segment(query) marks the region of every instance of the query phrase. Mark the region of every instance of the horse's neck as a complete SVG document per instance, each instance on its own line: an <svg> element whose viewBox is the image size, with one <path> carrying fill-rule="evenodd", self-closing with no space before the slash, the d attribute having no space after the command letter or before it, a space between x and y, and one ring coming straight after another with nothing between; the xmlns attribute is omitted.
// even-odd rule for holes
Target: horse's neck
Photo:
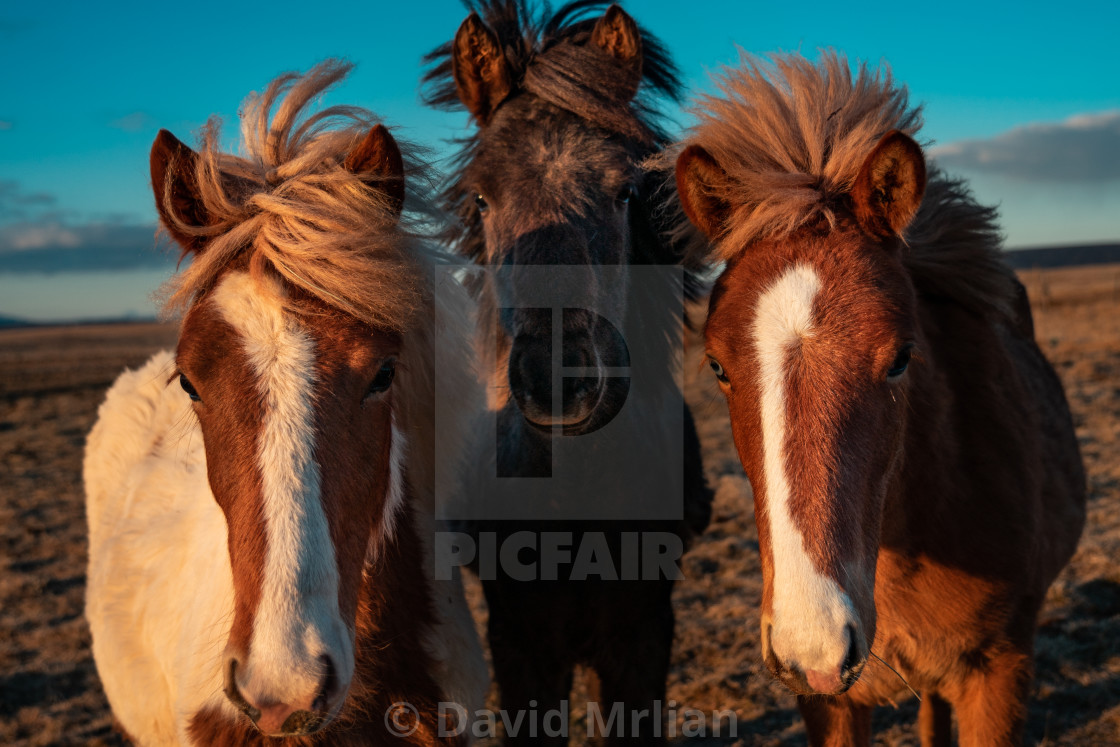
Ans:
<svg viewBox="0 0 1120 747"><path fill-rule="evenodd" d="M960 489L962 471L970 456L959 441L958 425L965 409L984 406L975 399L983 396L980 387L989 383L977 381L976 386L965 390L950 376L952 368L968 364L957 359L961 351L974 348L983 335L991 334L992 330L963 310L954 306L940 307L923 303L921 319L926 340L918 362L911 366L907 408L907 419L900 467L895 483L889 491L885 508L883 534L884 543L920 546L931 539L933 531L949 522L958 524L969 511L970 494Z"/></svg>
<svg viewBox="0 0 1120 747"><path fill-rule="evenodd" d="M364 567L356 623L356 634L359 653L359 674L366 683L387 682L397 678L403 667L430 671L423 642L424 636L434 624L431 581L425 568L423 553L424 544L420 540L412 506L414 498L411 487L406 487L406 497L395 519L391 535L378 537L379 546Z"/></svg>

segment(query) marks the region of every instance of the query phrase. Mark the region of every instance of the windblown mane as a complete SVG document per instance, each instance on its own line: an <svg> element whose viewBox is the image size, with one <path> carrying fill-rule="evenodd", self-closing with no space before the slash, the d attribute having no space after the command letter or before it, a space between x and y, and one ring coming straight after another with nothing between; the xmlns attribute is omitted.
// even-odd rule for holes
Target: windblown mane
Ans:
<svg viewBox="0 0 1120 747"><path fill-rule="evenodd" d="M382 190L365 175L356 175L342 166L343 160L378 120L371 112L356 107L334 106L312 114L309 106L347 75L353 65L328 59L304 75L285 74L272 81L263 94L252 94L244 101L241 117L241 157L220 151L220 120L212 117L203 129L195 169L201 200L212 223L204 228L177 222L179 232L210 238L205 248L165 288L164 314L183 311L208 291L225 269L235 265L248 266L254 274L266 272L371 325L400 332L411 325L411 317L422 304L429 250L419 238L418 230L434 223L426 196L409 193L408 209L399 224ZM402 145L409 189L431 183L414 150ZM162 199L170 202L174 173L169 169Z"/></svg>
<svg viewBox="0 0 1120 747"><path fill-rule="evenodd" d="M817 64L797 54L775 55L771 61L745 54L739 67L725 68L715 81L721 95L701 96L694 111L699 122L681 147L699 143L726 171L727 184L714 185L736 209L713 248L720 259L729 259L761 238L782 238L807 225L826 223L835 229L848 214L848 195L867 156L885 133L899 129L914 138L922 125L921 107L910 107L906 87L896 85L888 67L871 70L862 62L854 74L845 56L826 50ZM966 185L931 167L923 204L906 234L905 262L920 293L949 298L978 312L1012 316L1017 285L1012 272L1003 261L996 211L976 203Z"/></svg>

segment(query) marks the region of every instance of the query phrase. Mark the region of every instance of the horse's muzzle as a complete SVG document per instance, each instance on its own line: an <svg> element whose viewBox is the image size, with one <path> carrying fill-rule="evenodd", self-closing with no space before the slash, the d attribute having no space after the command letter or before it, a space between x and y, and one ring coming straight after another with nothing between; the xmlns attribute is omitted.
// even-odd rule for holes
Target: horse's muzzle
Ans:
<svg viewBox="0 0 1120 747"><path fill-rule="evenodd" d="M566 340L562 360L553 360L552 341L549 337L524 335L515 338L509 358L509 382L511 393L527 422L540 429L550 430L560 426L566 431L578 429L592 417L602 397L604 380L599 374L598 357L589 339L585 335L574 341ZM576 369L578 375L564 375L560 363L567 369Z"/></svg>
<svg viewBox="0 0 1120 747"><path fill-rule="evenodd" d="M246 716L262 734L272 737L285 737L310 735L320 730L332 720L331 707L332 701L336 700L338 684L333 665L329 658L324 657L324 672L318 691L304 703L253 702L244 695L237 679L238 659L231 657L227 662L224 693L231 703Z"/></svg>

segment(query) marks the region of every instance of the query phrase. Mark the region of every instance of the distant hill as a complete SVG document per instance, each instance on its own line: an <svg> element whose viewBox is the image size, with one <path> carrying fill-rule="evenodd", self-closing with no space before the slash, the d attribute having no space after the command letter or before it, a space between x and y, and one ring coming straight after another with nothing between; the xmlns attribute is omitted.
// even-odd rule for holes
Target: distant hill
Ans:
<svg viewBox="0 0 1120 747"><path fill-rule="evenodd" d="M1005 252L1006 259L1015 269L1050 268L1098 264L1120 263L1120 244L1100 244L1036 248L1009 250Z"/></svg>
<svg viewBox="0 0 1120 747"><path fill-rule="evenodd" d="M19 318L0 315L0 328L7 328L27 326L31 324L29 321Z"/></svg>
<svg viewBox="0 0 1120 747"><path fill-rule="evenodd" d="M158 323L159 319L155 316L141 315L134 312L120 316L80 319L69 319L45 321L35 321L14 317L0 315L0 329L6 329L26 327L94 326L101 325L142 324L149 324Z"/></svg>

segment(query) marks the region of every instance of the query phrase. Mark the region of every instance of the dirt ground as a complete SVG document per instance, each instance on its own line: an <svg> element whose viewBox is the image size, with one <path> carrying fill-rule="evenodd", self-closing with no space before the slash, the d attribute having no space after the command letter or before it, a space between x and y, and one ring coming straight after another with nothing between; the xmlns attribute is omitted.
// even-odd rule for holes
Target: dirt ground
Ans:
<svg viewBox="0 0 1120 747"><path fill-rule="evenodd" d="M86 558L85 526L80 471L82 448L105 389L124 366L136 366L157 348L173 343L174 330L154 324L3 330L0 339L0 743L28 745L119 745L91 658L88 628L82 614ZM1120 265L1023 272L1034 304L1038 340L1066 383L1089 476L1089 520L1078 554L1050 591L1037 636L1037 674L1028 727L1028 743L1051 745L1120 745ZM685 558L686 580L678 584L675 598L678 626L668 693L678 709L733 710L739 736L677 740L680 745L804 745L806 737L792 698L764 670L758 648L758 606L761 582L749 487L733 449L724 402L709 377L702 372L689 381L688 395L697 415L708 473L717 495L711 528ZM876 712L877 745L917 745L915 701ZM485 617L476 585L471 591L480 623Z"/></svg>

